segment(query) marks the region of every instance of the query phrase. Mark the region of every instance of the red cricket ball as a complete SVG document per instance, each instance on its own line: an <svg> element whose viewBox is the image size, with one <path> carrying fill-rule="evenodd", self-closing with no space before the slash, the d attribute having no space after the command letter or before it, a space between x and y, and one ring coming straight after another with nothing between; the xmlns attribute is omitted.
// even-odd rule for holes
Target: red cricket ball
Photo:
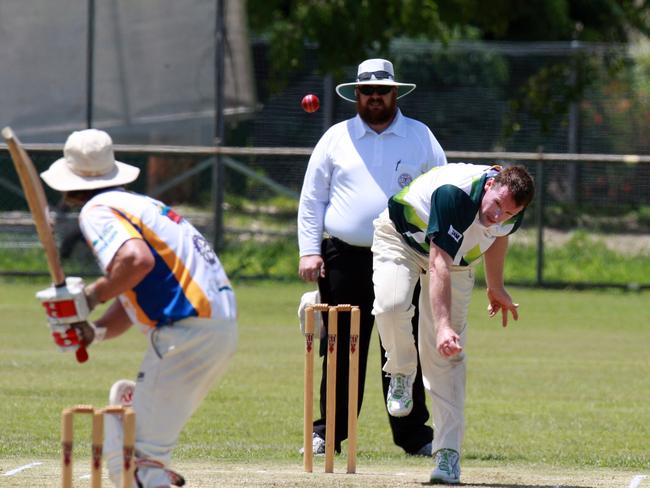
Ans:
<svg viewBox="0 0 650 488"><path fill-rule="evenodd" d="M319 100L317 96L313 94L308 94L303 97L301 103L302 107L306 112L311 113L316 112L319 108L320 104Z"/></svg>

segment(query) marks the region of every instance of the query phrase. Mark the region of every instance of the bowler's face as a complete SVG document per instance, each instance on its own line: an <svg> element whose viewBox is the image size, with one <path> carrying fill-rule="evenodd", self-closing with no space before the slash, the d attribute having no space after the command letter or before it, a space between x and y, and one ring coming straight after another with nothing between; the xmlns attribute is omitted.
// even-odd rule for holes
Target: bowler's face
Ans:
<svg viewBox="0 0 650 488"><path fill-rule="evenodd" d="M487 227L505 222L513 217L523 210L524 206L516 206L508 188L494 183L494 179L489 179L485 185L485 192L479 210L479 220L482 225Z"/></svg>

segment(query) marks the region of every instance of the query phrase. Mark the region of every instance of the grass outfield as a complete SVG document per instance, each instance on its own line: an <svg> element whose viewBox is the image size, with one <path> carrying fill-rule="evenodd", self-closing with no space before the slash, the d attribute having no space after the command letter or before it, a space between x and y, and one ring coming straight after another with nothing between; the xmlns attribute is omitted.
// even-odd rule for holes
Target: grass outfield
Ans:
<svg viewBox="0 0 650 488"><path fill-rule="evenodd" d="M650 316L649 293L579 292L511 289L513 296L521 305L521 320L504 330L496 319L487 320L483 291L477 290L472 304L468 347L467 428L464 446L463 479L470 486L552 487L559 486L650 486L650 451L650 410L647 405L650 388ZM189 486L418 486L428 479L432 463L426 459L405 457L392 443L381 394L377 337L373 338L365 401L359 422L358 477L305 477L297 451L302 441L302 338L299 334L295 309L305 284L274 283L240 284L236 287L240 312L240 343L237 355L224 379L211 393L185 429L175 452L175 466L189 478ZM105 404L109 386L117 379L134 377L145 346L145 338L134 329L121 338L90 348L90 362L78 366L72 355L57 353L44 325L44 315L33 295L47 283L0 282L0 470L0 486L57 486L56 459L59 453L59 418L62 407L78 403ZM85 466L89 455L89 427L78 421L76 457ZM336 463L336 471L345 471L344 454ZM35 462L43 463L15 473L11 470Z"/></svg>

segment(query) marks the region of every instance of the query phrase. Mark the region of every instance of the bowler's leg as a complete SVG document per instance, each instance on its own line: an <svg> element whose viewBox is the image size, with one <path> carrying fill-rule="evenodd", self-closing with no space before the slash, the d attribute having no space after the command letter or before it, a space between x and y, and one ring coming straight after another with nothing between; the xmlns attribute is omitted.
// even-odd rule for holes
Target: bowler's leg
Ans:
<svg viewBox="0 0 650 488"><path fill-rule="evenodd" d="M388 415L394 443L409 454L430 455L430 447L433 437L433 428L427 423L430 418L426 403L426 396L422 380L421 368L418 362L418 368L412 390L413 406L411 413L404 417L396 417ZM417 307L412 320L413 336L417 342L419 314ZM382 384L384 399L387 395L390 382L390 377L382 373ZM413 298L413 305L418 303L420 292L420 287L418 283ZM386 361L384 348L380 344L382 368Z"/></svg>
<svg viewBox="0 0 650 488"><path fill-rule="evenodd" d="M418 265L399 255L400 250L379 238L376 232L373 247L373 279L375 294L373 310L382 345L386 352L386 360L383 369L386 373L393 375L397 374L410 375L416 372L418 364L417 352L413 335L411 321L413 317L415 308L412 304L414 289L419 278L420 270Z"/></svg>
<svg viewBox="0 0 650 488"><path fill-rule="evenodd" d="M436 334L430 305L426 306L421 302L421 319L419 331L419 346L424 385L432 399L432 414L435 431L433 445L434 453L440 449L447 448L460 453L464 430L464 411L466 368L464 352L450 358L441 357L436 348ZM460 336L461 345L465 347L466 339L467 314L474 281L471 269L451 272L452 300L452 327Z"/></svg>

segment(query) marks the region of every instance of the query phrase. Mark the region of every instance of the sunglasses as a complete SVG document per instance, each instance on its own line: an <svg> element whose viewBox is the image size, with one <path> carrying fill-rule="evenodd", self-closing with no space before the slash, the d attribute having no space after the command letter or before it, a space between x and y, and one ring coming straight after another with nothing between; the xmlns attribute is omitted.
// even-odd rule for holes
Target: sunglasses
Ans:
<svg viewBox="0 0 650 488"><path fill-rule="evenodd" d="M357 77L357 81L368 81L372 79L380 80L385 79L393 79L393 75L391 73L381 70L383 71L366 72L360 73Z"/></svg>
<svg viewBox="0 0 650 488"><path fill-rule="evenodd" d="M380 95L385 95L389 93L395 87L388 85L359 85L356 87L360 93L366 96L372 95L376 93Z"/></svg>

